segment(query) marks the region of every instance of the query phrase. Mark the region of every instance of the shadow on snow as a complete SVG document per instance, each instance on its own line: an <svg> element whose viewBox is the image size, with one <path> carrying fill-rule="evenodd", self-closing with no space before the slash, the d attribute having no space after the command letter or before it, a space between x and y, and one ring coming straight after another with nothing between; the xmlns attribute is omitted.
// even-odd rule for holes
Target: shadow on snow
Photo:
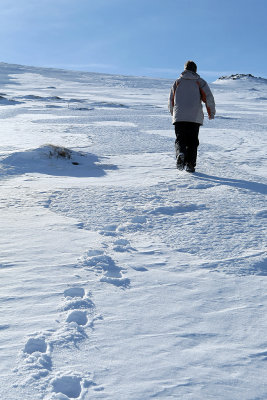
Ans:
<svg viewBox="0 0 267 400"><path fill-rule="evenodd" d="M266 184L250 181L236 179L219 177L196 172L194 176L198 179L204 181L208 182L217 183L223 185L239 188L248 190L262 194L267 194L267 186Z"/></svg>

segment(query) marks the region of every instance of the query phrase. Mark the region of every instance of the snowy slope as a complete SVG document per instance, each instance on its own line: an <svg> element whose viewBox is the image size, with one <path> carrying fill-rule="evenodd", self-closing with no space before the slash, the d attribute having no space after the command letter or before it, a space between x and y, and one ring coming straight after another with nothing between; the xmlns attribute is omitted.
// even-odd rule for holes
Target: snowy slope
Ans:
<svg viewBox="0 0 267 400"><path fill-rule="evenodd" d="M211 85L217 104L217 115L214 121L206 121L201 130L197 171L194 175L175 170L174 134L166 104L172 82L166 80L104 75L2 64L0 68L0 116L1 120L0 163L1 190L0 195L0 266L1 278L0 349L0 398L4 400L73 399L139 400L156 399L262 400L267 398L265 368L267 356L266 280L267 272L266 243L266 160L267 86L264 81L249 77L220 79Z"/></svg>

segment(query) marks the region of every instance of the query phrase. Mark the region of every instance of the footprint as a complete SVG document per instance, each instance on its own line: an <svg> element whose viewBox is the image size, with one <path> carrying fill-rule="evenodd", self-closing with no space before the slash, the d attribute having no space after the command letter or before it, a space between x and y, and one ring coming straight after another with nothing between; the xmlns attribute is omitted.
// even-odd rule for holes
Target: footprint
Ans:
<svg viewBox="0 0 267 400"><path fill-rule="evenodd" d="M117 252L126 252L133 251L136 249L134 249L130 246L130 242L128 240L124 239L119 239L115 241L114 244L113 250Z"/></svg>
<svg viewBox="0 0 267 400"><path fill-rule="evenodd" d="M74 322L78 324L76 325L82 325L82 326L86 325L88 321L87 314L86 312L82 311L74 310L76 311L72 311L68 316L66 321L69 323Z"/></svg>
<svg viewBox="0 0 267 400"><path fill-rule="evenodd" d="M81 385L81 378L77 376L73 375L65 375L67 376L63 376L53 379L51 383L53 388L54 393L60 393L66 396L67 396L66 399L71 398L78 398L80 395L82 390ZM60 397L63 399L66 397Z"/></svg>
<svg viewBox="0 0 267 400"><path fill-rule="evenodd" d="M136 216L132 218L131 222L134 223L139 224L143 224L147 222L147 217L145 216Z"/></svg>
<svg viewBox="0 0 267 400"><path fill-rule="evenodd" d="M102 253L92 257L84 257L83 265L88 267L93 270L97 273L102 274L100 281L112 284L116 286L127 287L130 285L130 280L122 277L122 268L118 267L115 262L111 257ZM88 254L92 254L91 252Z"/></svg>
<svg viewBox="0 0 267 400"><path fill-rule="evenodd" d="M47 349L47 345L44 339L40 338L30 338L27 342L24 349L24 352L28 354L32 354L36 352L45 353L46 353Z"/></svg>
<svg viewBox="0 0 267 400"><path fill-rule="evenodd" d="M21 366L22 370L27 371L28 378L30 383L30 379L38 380L47 376L52 369L51 350L51 345L45 342L44 338L40 337L31 337L25 345L23 352L24 352L24 357L23 355L24 362Z"/></svg>
<svg viewBox="0 0 267 400"><path fill-rule="evenodd" d="M117 235L117 231L116 233L118 227L116 226L118 225L107 225L109 226L105 226L101 231L98 232L101 234L105 236L115 236Z"/></svg>
<svg viewBox="0 0 267 400"><path fill-rule="evenodd" d="M70 314L68 318L67 323L60 327L55 333L52 339L52 343L54 346L69 347L73 345L77 347L79 343L83 341L89 337L85 332L84 325L77 323L79 322L83 322L87 323L87 316L80 316L81 319L79 321L79 316Z"/></svg>
<svg viewBox="0 0 267 400"><path fill-rule="evenodd" d="M70 300L68 302L63 308L64 311L79 309L94 309L95 307L95 303L94 305L93 301L88 298L84 298L85 296L85 290L82 288L77 287L73 287L68 289L64 291L64 297L68 300ZM81 298L79 299L76 298Z"/></svg>
<svg viewBox="0 0 267 400"><path fill-rule="evenodd" d="M62 322L57 329L51 329L42 334L38 333L28 338L21 355L23 361L17 370L20 371L27 376L27 385L35 385L38 381L45 387L48 382L48 377L53 370L52 358L55 347L69 347L73 345L77 347L78 343L88 338L85 328L93 328L94 321L101 316L95 317L90 322L88 317L94 315L95 306L94 302L90 299L90 292L86 293L82 287L77 287L73 286L64 290L64 301L63 310L68 312L64 319L66 323ZM66 375L62 376L58 376L51 381L53 390L44 398L47 400L66 400L80 398L83 394L91 385L96 386L91 380L86 380L70 372ZM103 251L92 251L88 253L94 258L103 256ZM0 329L5 329L8 327L0 324Z"/></svg>
<svg viewBox="0 0 267 400"><path fill-rule="evenodd" d="M100 280L100 282L108 283L118 287L122 287L126 288L130 286L130 279L126 278L114 278L107 276L103 276Z"/></svg>
<svg viewBox="0 0 267 400"><path fill-rule="evenodd" d="M65 290L64 293L65 303L61 309L61 311L69 312L65 318L66 323L60 326L55 332L52 337L51 341L51 345L64 346L68 346L72 344L76 346L80 342L88 338L87 334L85 330L85 326L92 327L94 319L91 321L89 321L89 314L91 318L95 311L95 305L93 301L89 298L90 293L86 294L83 288L76 287L72 287ZM98 252L93 252L93 254L98 254Z"/></svg>
<svg viewBox="0 0 267 400"><path fill-rule="evenodd" d="M104 254L104 251L100 250L88 250L87 252L87 256L90 257L91 257Z"/></svg>
<svg viewBox="0 0 267 400"><path fill-rule="evenodd" d="M95 305L92 300L88 299L81 299L83 300L79 300L71 301L65 305L66 306L62 309L65 311L79 309L94 309L95 307Z"/></svg>
<svg viewBox="0 0 267 400"><path fill-rule="evenodd" d="M180 204L182 205L168 205L155 207L154 209L149 211L149 214L154 215L162 215L173 216L176 214L196 211L199 209L203 208L203 206L194 204L190 204L186 205Z"/></svg>
<svg viewBox="0 0 267 400"><path fill-rule="evenodd" d="M127 246L131 243L126 239L119 239L117 240L116 240L114 244L116 245Z"/></svg>
<svg viewBox="0 0 267 400"><path fill-rule="evenodd" d="M70 288L64 291L64 296L67 297L81 297L81 298L85 296L85 292L83 288L73 287L74 288Z"/></svg>
<svg viewBox="0 0 267 400"><path fill-rule="evenodd" d="M144 267L140 267L136 266L138 267L132 267L133 269L139 272L143 272L148 271L148 269Z"/></svg>

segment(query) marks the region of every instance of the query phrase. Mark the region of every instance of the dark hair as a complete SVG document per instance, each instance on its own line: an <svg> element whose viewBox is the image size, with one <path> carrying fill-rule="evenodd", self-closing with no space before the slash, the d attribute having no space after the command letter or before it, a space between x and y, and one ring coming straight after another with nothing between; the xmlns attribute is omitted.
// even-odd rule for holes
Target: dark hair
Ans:
<svg viewBox="0 0 267 400"><path fill-rule="evenodd" d="M188 70L196 73L197 69L197 65L192 61L190 60L186 62L185 65L185 70Z"/></svg>

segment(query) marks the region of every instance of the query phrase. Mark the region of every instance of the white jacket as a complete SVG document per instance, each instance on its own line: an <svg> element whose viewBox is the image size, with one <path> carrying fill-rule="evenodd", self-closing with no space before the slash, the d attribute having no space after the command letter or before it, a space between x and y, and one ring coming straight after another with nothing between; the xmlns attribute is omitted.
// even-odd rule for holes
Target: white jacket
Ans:
<svg viewBox="0 0 267 400"><path fill-rule="evenodd" d="M210 119L213 119L216 112L214 98L206 81L201 78L198 74L186 69L174 83L169 96L169 109L173 119L173 123L181 121L195 122L196 123L203 124L204 116L202 106L202 101L204 102Z"/></svg>

